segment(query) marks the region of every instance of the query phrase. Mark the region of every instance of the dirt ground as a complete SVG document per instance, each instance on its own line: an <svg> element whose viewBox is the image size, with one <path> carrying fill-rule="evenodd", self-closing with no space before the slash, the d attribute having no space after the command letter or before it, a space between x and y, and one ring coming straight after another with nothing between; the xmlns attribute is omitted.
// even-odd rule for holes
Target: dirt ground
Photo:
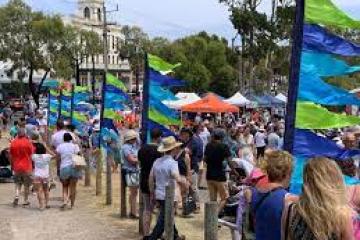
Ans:
<svg viewBox="0 0 360 240"><path fill-rule="evenodd" d="M11 205L14 194L14 185L11 183L0 183L0 240L83 240L113 240L117 239L122 240L137 240L142 238L138 233L138 221L128 219L120 218L120 179L119 174L113 174L113 203L110 207L105 205L105 194L99 196L95 196L94 178L92 178L91 187L84 187L84 182L80 181L78 185L78 192L76 205L74 209L62 211L59 208L61 204L61 184L57 182L57 188L50 193L50 209L43 211L39 211L36 196L30 195L31 206L25 208L21 206L15 208ZM180 233L186 235L187 239L192 240L202 240L204 235L203 220L203 210L202 213L191 218L183 218L177 217L175 221ZM231 239L229 231L224 227L219 230L219 240ZM203 202L207 200L207 191L201 191L201 198ZM0 150L8 144L4 140L0 140ZM105 192L105 185L102 191ZM105 184L105 178L103 182Z"/></svg>

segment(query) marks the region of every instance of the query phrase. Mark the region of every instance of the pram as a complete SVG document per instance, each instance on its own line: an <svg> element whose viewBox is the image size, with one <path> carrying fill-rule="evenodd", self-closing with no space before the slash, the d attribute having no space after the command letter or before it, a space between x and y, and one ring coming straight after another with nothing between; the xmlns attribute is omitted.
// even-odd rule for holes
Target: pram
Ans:
<svg viewBox="0 0 360 240"><path fill-rule="evenodd" d="M249 207L245 198L244 192L249 186L244 183L244 179L248 177L251 173L254 168L255 167L247 162L247 161L239 159L233 159L230 164L233 164L234 171L229 171L229 183L228 181L230 195L224 208L219 214L219 218L218 222L222 225L227 227L231 230L232 240L250 240L255 239L253 234L251 230Z"/></svg>
<svg viewBox="0 0 360 240"><path fill-rule="evenodd" d="M7 182L12 182L12 177L13 175L11 170L11 166L9 156L9 149L5 149L0 152L0 182L4 183Z"/></svg>

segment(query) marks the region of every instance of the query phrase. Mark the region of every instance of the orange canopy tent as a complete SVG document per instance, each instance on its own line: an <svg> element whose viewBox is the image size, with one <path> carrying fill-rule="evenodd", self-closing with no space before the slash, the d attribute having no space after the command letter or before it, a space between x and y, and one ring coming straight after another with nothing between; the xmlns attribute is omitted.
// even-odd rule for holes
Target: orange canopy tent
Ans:
<svg viewBox="0 0 360 240"><path fill-rule="evenodd" d="M231 112L235 113L239 111L238 107L235 106L227 103L223 101L217 96L215 94L209 93L211 94L207 94L207 96L200 100L190 104L186 105L181 108L181 111L186 112L192 112L211 113L222 113Z"/></svg>

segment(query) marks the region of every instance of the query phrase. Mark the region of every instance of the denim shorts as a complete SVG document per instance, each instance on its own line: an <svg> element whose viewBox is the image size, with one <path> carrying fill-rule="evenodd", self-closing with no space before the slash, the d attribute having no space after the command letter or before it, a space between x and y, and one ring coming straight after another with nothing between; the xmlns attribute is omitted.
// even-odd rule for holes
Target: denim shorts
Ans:
<svg viewBox="0 0 360 240"><path fill-rule="evenodd" d="M60 180L65 181L72 179L80 179L82 176L81 170L79 170L72 166L66 166L68 167L61 168L60 171Z"/></svg>

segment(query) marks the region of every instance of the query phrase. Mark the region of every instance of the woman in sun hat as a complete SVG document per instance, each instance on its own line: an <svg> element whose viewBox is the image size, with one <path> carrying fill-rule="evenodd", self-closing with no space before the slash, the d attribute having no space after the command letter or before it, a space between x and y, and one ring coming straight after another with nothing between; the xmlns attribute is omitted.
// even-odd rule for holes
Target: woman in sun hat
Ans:
<svg viewBox="0 0 360 240"><path fill-rule="evenodd" d="M161 238L164 231L164 226L165 222L164 218L165 210L165 195L166 187L173 181L181 185L182 187L187 188L189 187L187 181L180 176L177 162L174 158L179 154L181 143L176 141L176 139L172 136L163 139L161 144L158 148L158 152L163 153L164 156L156 160L150 173L149 179L150 195L154 196L160 207L160 211L156 225L153 230L152 234L143 238L145 239L156 240ZM174 224L174 239L179 240L185 239L184 235L180 237L177 230Z"/></svg>
<svg viewBox="0 0 360 240"><path fill-rule="evenodd" d="M138 176L139 172L138 159L138 153L139 147L137 143L138 135L136 131L132 130L128 130L124 135L124 144L121 150L121 157L123 162L122 167L122 172L123 180L125 180L126 184L130 191L129 199L129 203L131 207L130 218L137 218L136 199L137 199L139 184L139 180Z"/></svg>

